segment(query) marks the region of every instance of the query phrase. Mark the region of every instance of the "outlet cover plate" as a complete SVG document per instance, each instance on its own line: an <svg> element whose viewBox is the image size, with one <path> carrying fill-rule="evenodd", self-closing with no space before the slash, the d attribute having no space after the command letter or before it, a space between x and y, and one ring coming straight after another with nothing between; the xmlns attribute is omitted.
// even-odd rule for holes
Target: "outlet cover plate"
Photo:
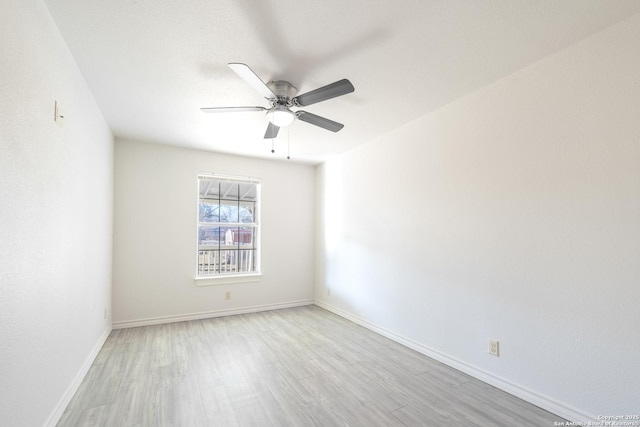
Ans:
<svg viewBox="0 0 640 427"><path fill-rule="evenodd" d="M497 340L489 339L488 344L488 353L494 356L499 357L500 353L499 348L499 341Z"/></svg>

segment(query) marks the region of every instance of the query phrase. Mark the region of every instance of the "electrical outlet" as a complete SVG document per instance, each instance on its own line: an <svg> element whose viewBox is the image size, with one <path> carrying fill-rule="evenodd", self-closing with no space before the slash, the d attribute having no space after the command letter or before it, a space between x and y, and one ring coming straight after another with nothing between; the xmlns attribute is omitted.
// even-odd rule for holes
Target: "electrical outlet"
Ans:
<svg viewBox="0 0 640 427"><path fill-rule="evenodd" d="M226 293L225 291L225 300L230 300L231 298L231 292L227 291Z"/></svg>
<svg viewBox="0 0 640 427"><path fill-rule="evenodd" d="M331 295L331 291L330 287L327 287L327 295L329 296Z"/></svg>
<svg viewBox="0 0 640 427"><path fill-rule="evenodd" d="M104 311L103 316L105 321L107 318L107 307L104 307Z"/></svg>
<svg viewBox="0 0 640 427"><path fill-rule="evenodd" d="M489 354L499 357L499 341L497 340L489 339L488 344L488 350Z"/></svg>

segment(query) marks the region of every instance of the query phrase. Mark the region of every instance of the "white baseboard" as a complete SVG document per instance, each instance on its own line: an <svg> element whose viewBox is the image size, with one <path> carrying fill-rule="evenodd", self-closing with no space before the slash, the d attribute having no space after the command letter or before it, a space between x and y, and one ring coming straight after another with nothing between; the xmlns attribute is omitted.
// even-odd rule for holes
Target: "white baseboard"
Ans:
<svg viewBox="0 0 640 427"><path fill-rule="evenodd" d="M272 310L288 308L314 304L315 300L301 300L299 301L253 306L241 308L215 310L213 311L193 313L178 315L163 316L151 318L114 322L113 329L119 329L162 324L218 317Z"/></svg>
<svg viewBox="0 0 640 427"><path fill-rule="evenodd" d="M567 420L577 423L595 422L598 418L539 393L461 361L389 330L320 300L315 300L315 305L334 313L418 352L491 385Z"/></svg>
<svg viewBox="0 0 640 427"><path fill-rule="evenodd" d="M109 325L93 348L80 369L77 373L73 380L64 393L56 406L44 425L46 427L55 427L59 421L72 398L76 392L106 341L113 328Z"/></svg>

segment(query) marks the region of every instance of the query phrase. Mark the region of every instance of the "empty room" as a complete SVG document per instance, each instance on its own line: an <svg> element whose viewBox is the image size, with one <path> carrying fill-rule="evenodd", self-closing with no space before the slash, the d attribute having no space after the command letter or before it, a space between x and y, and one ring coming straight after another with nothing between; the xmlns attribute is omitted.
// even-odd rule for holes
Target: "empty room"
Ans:
<svg viewBox="0 0 640 427"><path fill-rule="evenodd" d="M197 0L0 0L0 382L0 426L60 426L640 426L640 0L427 0L423 1Z"/></svg>

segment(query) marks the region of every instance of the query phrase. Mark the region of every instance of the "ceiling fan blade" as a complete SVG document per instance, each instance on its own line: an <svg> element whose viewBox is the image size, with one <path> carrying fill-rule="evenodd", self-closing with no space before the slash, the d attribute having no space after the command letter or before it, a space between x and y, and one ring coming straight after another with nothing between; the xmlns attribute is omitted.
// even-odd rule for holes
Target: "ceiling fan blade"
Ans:
<svg viewBox="0 0 640 427"><path fill-rule="evenodd" d="M264 136L264 139L268 139L275 138L277 135L280 128L279 127L274 125L273 123L269 122L267 129Z"/></svg>
<svg viewBox="0 0 640 427"><path fill-rule="evenodd" d="M267 109L259 106L247 106L245 107L218 107L200 108L202 112L209 113L215 113L236 112L244 112L259 111L263 111Z"/></svg>
<svg viewBox="0 0 640 427"><path fill-rule="evenodd" d="M269 100L273 100L277 99L276 95L269 88L253 71L250 67L245 64L241 63L229 63L228 66L235 72L247 83L263 96L265 98Z"/></svg>
<svg viewBox="0 0 640 427"><path fill-rule="evenodd" d="M333 132L337 132L345 126L343 124L336 122L314 114L303 111L299 111L295 114L299 120L315 125Z"/></svg>
<svg viewBox="0 0 640 427"><path fill-rule="evenodd" d="M300 106L307 106L336 97L344 95L355 91L354 87L349 80L343 79L333 83L314 90L300 95L292 99L294 103Z"/></svg>

